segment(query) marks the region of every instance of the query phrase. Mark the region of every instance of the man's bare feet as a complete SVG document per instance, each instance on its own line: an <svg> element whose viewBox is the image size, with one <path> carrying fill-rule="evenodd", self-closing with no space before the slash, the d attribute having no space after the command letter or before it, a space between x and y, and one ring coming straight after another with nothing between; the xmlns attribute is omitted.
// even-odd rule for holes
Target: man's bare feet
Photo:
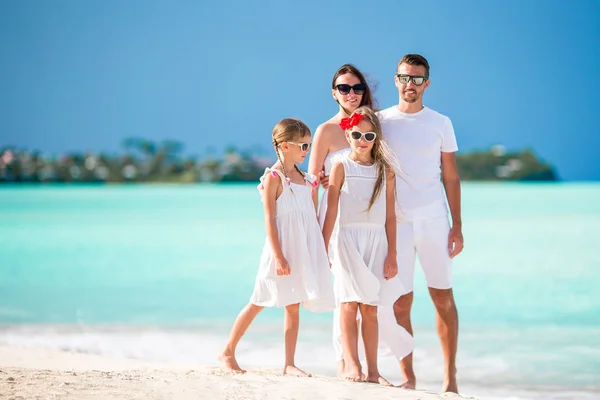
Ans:
<svg viewBox="0 0 600 400"><path fill-rule="evenodd" d="M397 386L399 388L407 389L411 390L415 390L416 388L416 379L414 378L410 379L409 379L403 383Z"/></svg>
<svg viewBox="0 0 600 400"><path fill-rule="evenodd" d="M227 350L226 350L218 356L218 359L221 363L223 368L230 372L239 373L246 373L246 370L241 369L235 358L235 354Z"/></svg>
<svg viewBox="0 0 600 400"><path fill-rule="evenodd" d="M377 383L386 386L393 386L390 382L377 373L378 374L370 374L367 376L366 381L372 383Z"/></svg>
<svg viewBox="0 0 600 400"><path fill-rule="evenodd" d="M300 377L311 377L312 375L298 368L294 365L288 365L284 367L283 373L284 375L288 375Z"/></svg>
<svg viewBox="0 0 600 400"><path fill-rule="evenodd" d="M449 376L447 375L444 380L442 393L443 392L450 392L458 394L458 387L457 383L456 376L457 375L453 374Z"/></svg>

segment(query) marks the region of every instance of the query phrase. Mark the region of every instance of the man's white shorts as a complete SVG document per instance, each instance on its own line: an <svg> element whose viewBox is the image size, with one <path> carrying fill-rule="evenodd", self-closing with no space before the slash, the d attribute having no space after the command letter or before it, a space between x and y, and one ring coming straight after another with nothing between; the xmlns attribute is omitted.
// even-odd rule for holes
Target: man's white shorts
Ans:
<svg viewBox="0 0 600 400"><path fill-rule="evenodd" d="M412 292L414 288L415 261L417 256L424 273L428 287L438 289L450 289L452 285L452 260L449 255L448 246L448 239L450 228L448 217L444 216L430 219L397 222L397 253L398 275L404 287L404 294Z"/></svg>

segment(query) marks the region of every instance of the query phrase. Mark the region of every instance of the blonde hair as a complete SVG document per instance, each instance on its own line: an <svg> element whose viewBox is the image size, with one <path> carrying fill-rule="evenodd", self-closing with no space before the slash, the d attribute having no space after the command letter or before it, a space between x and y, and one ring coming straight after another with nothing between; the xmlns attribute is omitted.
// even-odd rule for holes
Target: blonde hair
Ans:
<svg viewBox="0 0 600 400"><path fill-rule="evenodd" d="M279 149L279 146L284 142L288 142L299 141L307 135L311 135L311 132L307 125L299 119L291 118L284 118L275 125L272 132L272 142L283 171L284 176L287 178L287 172L285 169ZM295 169L304 177L304 174L295 163L294 165Z"/></svg>
<svg viewBox="0 0 600 400"><path fill-rule="evenodd" d="M379 119L375 113L371 108L365 106L361 106L354 111L351 116L355 114L359 114L363 116L363 120L370 122L376 135L373 146L371 150L371 155L374 159L377 170L377 177L367 211L369 211L381 194L386 172L391 173L402 170L396 157L383 138L382 129Z"/></svg>

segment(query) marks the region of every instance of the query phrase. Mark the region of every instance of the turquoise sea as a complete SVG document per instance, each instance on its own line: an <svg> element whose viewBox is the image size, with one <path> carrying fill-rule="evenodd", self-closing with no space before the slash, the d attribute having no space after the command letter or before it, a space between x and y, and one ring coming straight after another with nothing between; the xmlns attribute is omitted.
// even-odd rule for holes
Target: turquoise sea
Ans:
<svg viewBox="0 0 600 400"><path fill-rule="evenodd" d="M4 186L0 186L0 344L66 349L79 352L216 365L215 354L224 343L233 320L250 296L265 233L260 199L255 185L57 186ZM458 367L461 392L484 399L600 399L600 183L508 184L463 183L464 252L456 260L454 269L455 289L460 319ZM422 276L418 273L413 314L416 344L415 363L420 389L441 390L442 356L435 330L434 312ZM238 361L244 366L279 367L283 361L282 309L271 309L260 315L241 344ZM334 366L330 335L332 314L302 313L297 362L312 372L333 374ZM382 372L398 384L400 380L399 370L392 359L382 361Z"/></svg>

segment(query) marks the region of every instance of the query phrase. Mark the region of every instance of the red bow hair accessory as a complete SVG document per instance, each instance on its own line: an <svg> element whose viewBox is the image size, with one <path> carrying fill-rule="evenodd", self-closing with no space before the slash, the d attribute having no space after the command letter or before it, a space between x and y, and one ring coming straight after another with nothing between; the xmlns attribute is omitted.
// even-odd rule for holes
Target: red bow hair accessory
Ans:
<svg viewBox="0 0 600 400"><path fill-rule="evenodd" d="M358 125L359 122L364 119L365 115L356 113L351 116L351 117L342 119L339 125L344 130L346 130Z"/></svg>

